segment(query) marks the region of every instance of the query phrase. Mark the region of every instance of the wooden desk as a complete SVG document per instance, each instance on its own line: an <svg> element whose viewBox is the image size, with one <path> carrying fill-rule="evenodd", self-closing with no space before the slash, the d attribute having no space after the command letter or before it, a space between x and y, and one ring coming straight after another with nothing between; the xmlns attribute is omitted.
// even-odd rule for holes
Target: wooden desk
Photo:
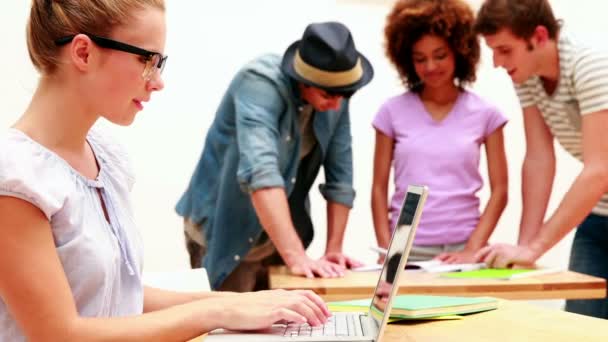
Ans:
<svg viewBox="0 0 608 342"><path fill-rule="evenodd" d="M608 321L570 313L542 308L523 303L501 300L497 310L466 316L460 320L393 323L388 325L385 335L381 342L423 342L452 341L485 342L489 341L498 342L544 341L561 342L583 341L588 342L603 342L608 341ZM204 341L199 338L193 341Z"/></svg>
<svg viewBox="0 0 608 342"><path fill-rule="evenodd" d="M411 272L407 271L401 275L399 294L421 294L467 296L490 296L507 299L578 299L605 298L607 294L605 279L568 271L506 281L491 279L454 279L442 278L435 273ZM274 289L282 288L287 289L310 289L322 296L326 301L343 300L372 297L380 272L349 272L344 278L324 279L308 279L291 275L285 267L275 267L270 270L270 287Z"/></svg>

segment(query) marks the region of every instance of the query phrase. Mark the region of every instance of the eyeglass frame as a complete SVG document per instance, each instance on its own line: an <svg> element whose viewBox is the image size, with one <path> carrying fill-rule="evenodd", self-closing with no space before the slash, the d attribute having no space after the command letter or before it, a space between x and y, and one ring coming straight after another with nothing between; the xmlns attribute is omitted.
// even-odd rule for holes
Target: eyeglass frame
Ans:
<svg viewBox="0 0 608 342"><path fill-rule="evenodd" d="M132 45L108 38L95 35L88 33L83 33L87 36L96 44L101 47L133 54L141 56L146 58L146 62L150 61L155 56L159 56L159 60L157 64L152 66L155 68L162 74L168 57L158 52L151 51ZM76 35L71 35L59 38L54 41L56 46L62 46L69 43L74 39ZM153 74L152 72L145 77L145 70L142 76L146 81L150 80Z"/></svg>

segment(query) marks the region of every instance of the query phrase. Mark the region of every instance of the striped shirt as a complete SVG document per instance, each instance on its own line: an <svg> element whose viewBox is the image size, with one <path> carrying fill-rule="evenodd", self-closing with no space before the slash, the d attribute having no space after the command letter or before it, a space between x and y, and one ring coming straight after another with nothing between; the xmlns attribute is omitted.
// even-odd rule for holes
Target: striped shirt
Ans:
<svg viewBox="0 0 608 342"><path fill-rule="evenodd" d="M536 76L529 79L523 83L515 86L522 108L537 106L552 134L566 151L582 162L582 145L581 116L608 109L608 52L600 51L583 45L569 37L567 33L562 30L558 42L560 73L557 87L552 95L548 95L544 89L540 78ZM592 212L599 215L608 216L608 194L605 194Z"/></svg>

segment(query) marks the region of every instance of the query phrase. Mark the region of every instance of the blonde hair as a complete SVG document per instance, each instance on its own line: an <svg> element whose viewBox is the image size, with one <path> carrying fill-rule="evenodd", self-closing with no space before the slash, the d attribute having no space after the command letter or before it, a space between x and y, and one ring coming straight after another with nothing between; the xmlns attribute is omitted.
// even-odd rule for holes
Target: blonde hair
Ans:
<svg viewBox="0 0 608 342"><path fill-rule="evenodd" d="M54 41L59 38L80 33L90 33L103 36L108 35L112 29L119 25L126 23L132 16L133 11L150 6L157 8L163 11L165 10L164 0L32 0L30 15L27 26L27 39L28 51L33 64L40 73L51 74L56 70L58 63L58 54L59 48L55 45Z"/></svg>

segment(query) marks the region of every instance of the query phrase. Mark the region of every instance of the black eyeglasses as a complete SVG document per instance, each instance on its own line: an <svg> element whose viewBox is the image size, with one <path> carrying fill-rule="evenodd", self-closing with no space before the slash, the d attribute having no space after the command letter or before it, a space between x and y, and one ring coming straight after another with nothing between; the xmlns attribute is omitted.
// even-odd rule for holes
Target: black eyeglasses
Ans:
<svg viewBox="0 0 608 342"><path fill-rule="evenodd" d="M101 47L129 53L141 56L145 58L145 68L142 74L144 80L149 81L156 72L157 70L161 73L163 72L168 56L163 56L161 53L149 51L135 46L107 38L85 33L94 43ZM70 43L76 35L71 35L57 39L53 42L58 46L61 46Z"/></svg>

